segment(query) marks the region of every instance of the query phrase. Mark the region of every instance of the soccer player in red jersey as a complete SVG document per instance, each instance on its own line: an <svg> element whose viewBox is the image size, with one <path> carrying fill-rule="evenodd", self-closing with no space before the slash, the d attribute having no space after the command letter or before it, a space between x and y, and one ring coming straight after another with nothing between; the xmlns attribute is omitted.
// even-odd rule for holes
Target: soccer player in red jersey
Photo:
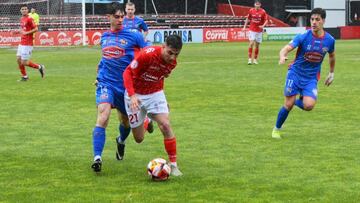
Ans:
<svg viewBox="0 0 360 203"><path fill-rule="evenodd" d="M248 65L254 64L258 64L257 57L258 59L259 50L259 46L262 41L262 32L268 21L268 19L267 14L265 10L261 8L261 2L258 0L256 0L254 4L254 8L250 9L248 14L244 25L243 30L245 30L248 23L248 21L250 21L249 34L249 38L248 59ZM254 58L252 54L253 50L255 44L255 47Z"/></svg>
<svg viewBox="0 0 360 203"><path fill-rule="evenodd" d="M169 121L169 109L163 89L164 83L164 78L168 77L177 64L176 58L178 57L182 47L182 42L181 37L174 35L170 35L166 40L165 44L161 46L151 46L144 49L140 53L131 63L126 69L123 75L124 79L124 84L126 89L125 96L125 105L133 135L137 143L141 143L143 141L145 132L143 122L146 116L147 115L158 123L160 130L164 136L164 141L165 149L169 157L172 175L177 176L183 175L177 167L176 156L176 138Z"/></svg>
<svg viewBox="0 0 360 203"><path fill-rule="evenodd" d="M40 73L42 78L44 78L45 70L45 66L43 65L37 64L30 61L31 56L33 48L33 33L37 32L38 29L36 24L35 24L33 19L28 15L29 11L27 5L22 5L20 11L22 15L22 16L20 20L20 29L16 31L13 31L13 34L21 34L21 41L17 51L17 62L22 76L20 80L18 81L27 81L29 78L26 72L25 67L26 66L28 66L35 69L38 69Z"/></svg>

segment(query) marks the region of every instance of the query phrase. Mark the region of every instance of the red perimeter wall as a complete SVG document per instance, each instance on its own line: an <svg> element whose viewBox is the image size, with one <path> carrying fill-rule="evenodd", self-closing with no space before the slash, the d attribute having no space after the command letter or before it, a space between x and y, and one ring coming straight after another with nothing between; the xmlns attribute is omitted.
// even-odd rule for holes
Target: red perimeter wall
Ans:
<svg viewBox="0 0 360 203"><path fill-rule="evenodd" d="M346 26L344 27L340 27L341 39L360 39L360 26Z"/></svg>

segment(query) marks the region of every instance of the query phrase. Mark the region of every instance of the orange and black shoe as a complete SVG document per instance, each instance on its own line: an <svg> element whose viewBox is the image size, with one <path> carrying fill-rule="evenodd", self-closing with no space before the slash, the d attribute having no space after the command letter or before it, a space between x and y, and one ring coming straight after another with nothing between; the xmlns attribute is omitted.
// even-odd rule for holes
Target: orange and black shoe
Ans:
<svg viewBox="0 0 360 203"><path fill-rule="evenodd" d="M147 132L151 134L152 132L153 134L154 128L153 121L148 117L146 117L144 121L144 127Z"/></svg>

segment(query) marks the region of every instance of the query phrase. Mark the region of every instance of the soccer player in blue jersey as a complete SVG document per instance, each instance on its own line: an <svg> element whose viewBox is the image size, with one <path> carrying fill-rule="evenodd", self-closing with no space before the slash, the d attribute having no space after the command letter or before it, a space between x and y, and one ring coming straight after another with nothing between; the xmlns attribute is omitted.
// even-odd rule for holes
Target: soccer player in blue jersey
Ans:
<svg viewBox="0 0 360 203"><path fill-rule="evenodd" d="M298 107L306 111L311 111L314 107L316 103L318 91L317 86L318 81L320 78L321 65L326 54L329 53L329 60L330 68L329 73L325 81L325 85L328 86L334 81L335 57L335 40L329 33L325 32L323 28L326 16L326 11L321 8L314 8L311 12L310 16L311 29L302 34L297 35L293 40L280 51L280 57L279 64L284 64L287 58L288 53L297 48L296 58L293 63L289 65L284 91L285 101L278 114L277 121L272 133L272 138L281 139L280 130L294 104ZM299 94L301 95L297 100L296 96Z"/></svg>
<svg viewBox="0 0 360 203"><path fill-rule="evenodd" d="M119 128L120 136L116 139L118 146L118 150L115 157L120 161L123 157L125 144L123 143L131 131L124 104L124 96L123 73L126 68L134 58L134 48L145 48L145 42L141 33L128 30L122 29L122 24L124 16L124 12L122 4L115 2L107 5L107 13L110 23L110 30L103 33L101 39L102 58L98 66L97 85L96 94L97 116L96 126L93 130L93 140L94 160L92 167L95 172L101 172L102 160L101 156L104 147L106 134L105 131L106 127L107 127L112 108L116 108L119 116L120 124ZM121 152L119 152L119 147L123 147Z"/></svg>
<svg viewBox="0 0 360 203"><path fill-rule="evenodd" d="M135 16L135 4L131 2L127 2L126 5L125 9L126 15L123 21L123 27L126 29L135 29L139 31L139 32L143 32L144 39L146 39L146 37L148 34L148 29L147 25L141 17Z"/></svg>

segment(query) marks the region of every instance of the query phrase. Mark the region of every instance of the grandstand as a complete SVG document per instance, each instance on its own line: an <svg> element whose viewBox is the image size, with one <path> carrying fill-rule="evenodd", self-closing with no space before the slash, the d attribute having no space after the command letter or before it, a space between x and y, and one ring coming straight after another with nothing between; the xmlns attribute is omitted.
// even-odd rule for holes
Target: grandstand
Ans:
<svg viewBox="0 0 360 203"><path fill-rule="evenodd" d="M149 27L149 29L170 29L179 28L183 29L194 28L216 28L233 27L231 28L243 27L245 20L245 16L216 15L189 15L167 14L166 15L150 16L142 16ZM80 15L74 15L72 16L45 16L41 17L41 22L39 26L40 30L45 31L70 30L81 30L82 18ZM97 30L108 29L109 23L106 16L100 15L91 15L86 17L86 26L87 30ZM19 25L18 22L18 17L0 17L0 31L7 31L17 29ZM275 26L275 24L270 24L267 26Z"/></svg>
<svg viewBox="0 0 360 203"><path fill-rule="evenodd" d="M177 13L168 13L164 12L159 14L150 11L151 13L148 11L144 14L142 16L150 29L173 29L178 28L182 29L195 28L234 28L243 27L245 20L245 16L234 15L230 14L220 14L216 12L211 12L208 14L205 12L201 14ZM80 30L82 25L81 8L81 4L70 4L62 3L57 0L33 0L25 2L31 7L37 8L41 17L41 22L39 26L41 31ZM0 14L0 31L10 31L18 28L18 24L19 16L18 7L23 1L15 1L3 0L0 5L7 7ZM91 15L86 15L86 30L100 30L107 29L109 26L106 16L99 14L95 14L94 9L98 9L100 14L103 7L94 4L92 9L90 9L91 5L87 3L87 13L91 12ZM275 23L271 23L267 26L275 26ZM210 12L215 8L209 8ZM195 13L199 13L201 11L195 11ZM143 10L141 7L139 10Z"/></svg>

